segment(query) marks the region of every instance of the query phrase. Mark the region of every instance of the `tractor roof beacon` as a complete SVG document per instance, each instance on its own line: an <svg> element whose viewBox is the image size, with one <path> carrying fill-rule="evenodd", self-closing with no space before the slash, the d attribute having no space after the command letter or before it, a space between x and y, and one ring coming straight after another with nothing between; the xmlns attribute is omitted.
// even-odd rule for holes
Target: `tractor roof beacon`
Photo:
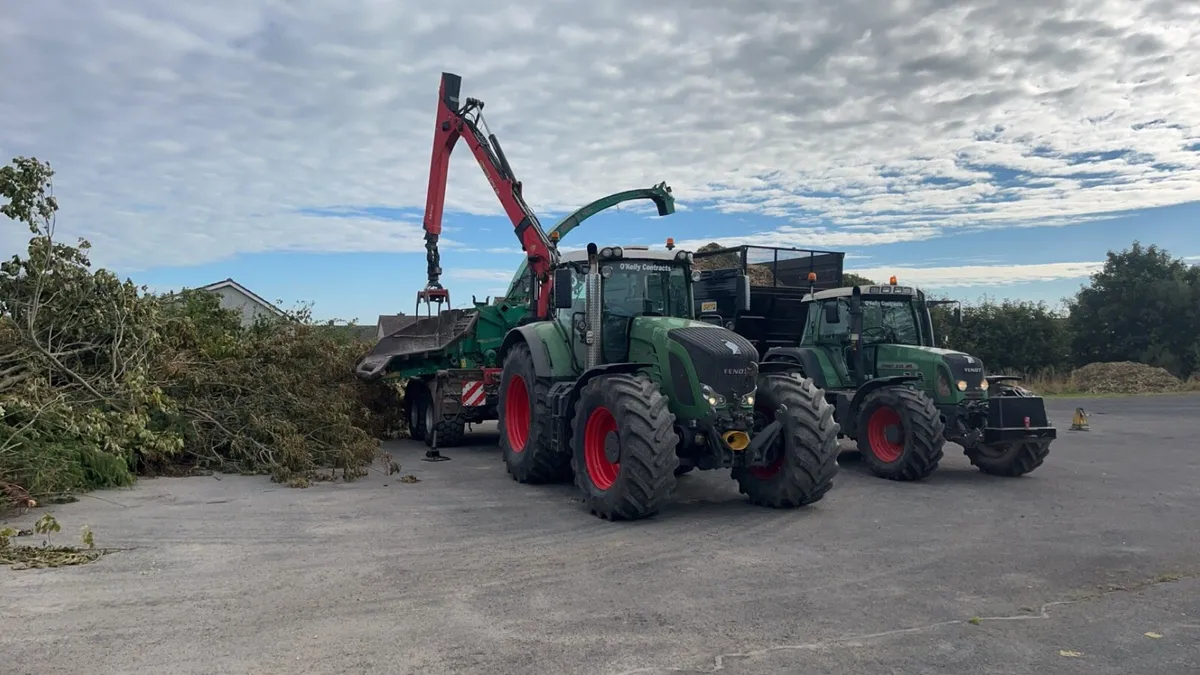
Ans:
<svg viewBox="0 0 1200 675"><path fill-rule="evenodd" d="M765 363L787 362L798 366L823 389L836 410L843 433L854 440L874 474L894 480L922 479L938 468L946 439L961 444L971 462L985 473L1016 477L1036 469L1044 460L1057 431L1048 422L1043 399L1013 384L1020 377L986 374L982 360L965 353L937 347L929 308L945 301L928 300L921 289L899 283L894 275L887 283L842 287L842 253L747 246L697 254L697 266L708 267L696 285L696 300L707 320L725 325L753 340ZM771 276L752 267L776 270ZM778 271L785 260L787 271Z"/></svg>
<svg viewBox="0 0 1200 675"><path fill-rule="evenodd" d="M501 446L508 472L519 482L538 483L574 480L589 511L605 519L638 519L656 514L670 496L678 475L690 469L728 468L752 502L774 507L797 507L819 501L831 487L837 471L837 428L832 407L811 380L795 377L796 366L784 363L759 366L755 347L737 333L694 319L692 253L681 250L663 251L588 244L582 250L562 256L522 199L520 187L494 135L480 131L482 102L470 98L459 108L460 77L443 72L426 219L430 279L421 299L436 301L441 293L436 248L450 152L457 137L465 137L509 216L526 254L529 308L521 323L507 331L497 353L501 365L497 406Z"/></svg>

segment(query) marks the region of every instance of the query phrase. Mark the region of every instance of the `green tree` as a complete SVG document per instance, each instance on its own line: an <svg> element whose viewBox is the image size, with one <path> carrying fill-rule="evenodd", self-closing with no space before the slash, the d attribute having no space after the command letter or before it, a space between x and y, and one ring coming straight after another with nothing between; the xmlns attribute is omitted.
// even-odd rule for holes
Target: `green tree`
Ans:
<svg viewBox="0 0 1200 675"><path fill-rule="evenodd" d="M1080 291L1069 305L1074 361L1079 365L1095 362L1134 361L1162 367L1180 377L1186 377L1197 371L1200 359L1200 270L1154 245L1145 248L1136 240L1130 249L1109 253L1102 269L1091 276L1091 284Z"/></svg>
<svg viewBox="0 0 1200 675"><path fill-rule="evenodd" d="M964 308L962 324L959 331L962 340L971 342L971 352L983 360L991 372L1038 372L1070 366L1070 335L1066 318L1055 313L1043 302L1017 301L1006 299L998 303L988 300L978 305Z"/></svg>

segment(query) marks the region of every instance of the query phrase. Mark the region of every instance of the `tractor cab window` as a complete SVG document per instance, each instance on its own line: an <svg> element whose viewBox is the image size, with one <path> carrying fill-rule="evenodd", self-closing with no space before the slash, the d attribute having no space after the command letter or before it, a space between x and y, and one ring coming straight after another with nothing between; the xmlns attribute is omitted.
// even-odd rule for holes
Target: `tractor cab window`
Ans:
<svg viewBox="0 0 1200 675"><path fill-rule="evenodd" d="M629 318L646 315L691 318L692 307L685 267L678 265L672 265L651 261L628 260L603 264L611 271L602 271L604 312L608 315Z"/></svg>
<svg viewBox="0 0 1200 675"><path fill-rule="evenodd" d="M641 316L655 316L691 318L693 309L686 271L683 266L644 260L621 260L601 265L603 309L602 348L606 362L619 362L627 360L632 319Z"/></svg>
<svg viewBox="0 0 1200 675"><path fill-rule="evenodd" d="M586 275L577 271L574 275L571 289L572 307L568 309L556 309L556 319L570 336L573 324L572 320L583 318L586 310Z"/></svg>
<svg viewBox="0 0 1200 675"><path fill-rule="evenodd" d="M844 300L828 300L818 305L813 305L817 315L818 325L816 334L818 342L849 342L849 304ZM831 321L833 312L832 308L836 308L838 322Z"/></svg>
<svg viewBox="0 0 1200 675"><path fill-rule="evenodd" d="M863 313L862 342L866 345L880 343L914 345L921 345L921 332L916 312L912 302L905 300L879 300L871 299L862 301Z"/></svg>

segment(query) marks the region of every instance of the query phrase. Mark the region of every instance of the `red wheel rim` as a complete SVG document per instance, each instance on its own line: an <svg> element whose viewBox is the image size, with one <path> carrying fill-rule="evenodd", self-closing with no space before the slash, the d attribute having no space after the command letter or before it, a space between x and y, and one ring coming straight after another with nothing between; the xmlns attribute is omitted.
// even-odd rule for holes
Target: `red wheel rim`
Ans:
<svg viewBox="0 0 1200 675"><path fill-rule="evenodd" d="M607 490L616 481L620 468L619 462L608 462L605 449L608 433L617 431L617 423L608 408L598 407L591 412L587 420L584 431L584 458L588 475L595 487L601 490Z"/></svg>
<svg viewBox="0 0 1200 675"><path fill-rule="evenodd" d="M883 406L875 409L868 421L867 428L867 438L872 452L880 461L889 463L898 460L904 449L904 444L891 442L887 437L887 429L892 426L902 426L899 414L890 407Z"/></svg>
<svg viewBox="0 0 1200 675"><path fill-rule="evenodd" d="M505 405L505 425L507 438L512 451L518 453L522 452L528 439L531 412L529 396L525 381L520 375L514 375L509 382L506 390Z"/></svg>
<svg viewBox="0 0 1200 675"><path fill-rule="evenodd" d="M785 455L782 447L779 447L775 460L766 466L756 466L750 467L750 473L756 478L762 480L769 480L774 478L778 474L784 463ZM774 410L766 406L756 406L755 411L764 417L762 427L764 428L775 420ZM783 431L781 430L780 435L774 443L781 444L783 439Z"/></svg>

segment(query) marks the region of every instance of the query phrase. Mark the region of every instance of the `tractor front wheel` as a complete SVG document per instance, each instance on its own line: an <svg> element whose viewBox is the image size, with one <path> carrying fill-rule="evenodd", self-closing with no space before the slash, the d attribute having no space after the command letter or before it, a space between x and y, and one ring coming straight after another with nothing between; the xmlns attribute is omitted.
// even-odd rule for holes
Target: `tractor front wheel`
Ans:
<svg viewBox="0 0 1200 675"><path fill-rule="evenodd" d="M674 416L668 409L668 400L645 375L615 374L595 378L585 385L576 404L572 424L572 464L576 484L582 492L585 504L593 514L608 520L634 520L655 515L667 500L676 483L675 471L679 465L676 449L677 437L674 431Z"/></svg>
<svg viewBox="0 0 1200 675"><path fill-rule="evenodd" d="M975 445L965 449L965 453L972 464L986 474L1008 477L1019 477L1032 471L1041 465L1049 454L1050 440L1037 440L1033 441L1019 441L1003 444Z"/></svg>
<svg viewBox="0 0 1200 675"><path fill-rule="evenodd" d="M798 379L789 375L767 375L760 377L755 402L755 432L778 420L782 429L765 456L766 466L733 468L732 476L738 483L739 489L752 503L773 508L794 508L818 502L831 488L839 469L837 458L839 453L838 436L841 427L834 419L834 407L825 400L824 393L810 378Z"/></svg>
<svg viewBox="0 0 1200 675"><path fill-rule="evenodd" d="M513 347L506 356L501 377L498 401L498 427L504 460L508 471L514 480L523 483L552 483L566 481L570 475L570 454L551 446L551 412L548 401L548 383L536 376L532 356L528 345L521 343Z"/></svg>
<svg viewBox="0 0 1200 675"><path fill-rule="evenodd" d="M889 386L870 393L859 411L856 427L858 449L872 472L878 476L893 480L907 481L923 479L935 471L943 455L945 426L933 401L923 393L908 386Z"/></svg>

